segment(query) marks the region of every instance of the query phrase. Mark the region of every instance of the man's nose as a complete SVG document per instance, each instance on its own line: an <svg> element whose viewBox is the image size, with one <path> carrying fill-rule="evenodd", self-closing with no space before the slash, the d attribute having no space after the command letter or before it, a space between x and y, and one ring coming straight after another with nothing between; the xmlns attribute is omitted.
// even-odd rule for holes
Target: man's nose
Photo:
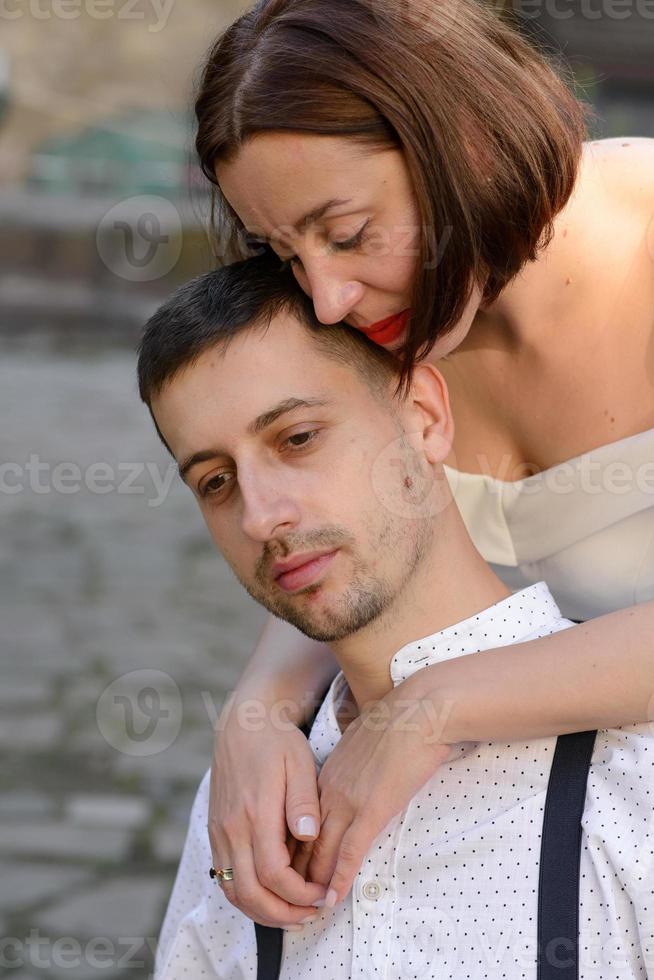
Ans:
<svg viewBox="0 0 654 980"><path fill-rule="evenodd" d="M243 532L252 540L262 543L269 541L277 535L287 533L299 523L299 510L292 496L282 487L277 486L274 480L263 475L247 475L239 474L241 498L243 502L242 521Z"/></svg>
<svg viewBox="0 0 654 980"><path fill-rule="evenodd" d="M331 273L323 264L313 267L309 264L304 270L304 284L300 279L300 283L312 299L316 316L319 321L326 325L335 324L345 319L356 307L361 301L364 295L364 286L356 280L352 280Z"/></svg>

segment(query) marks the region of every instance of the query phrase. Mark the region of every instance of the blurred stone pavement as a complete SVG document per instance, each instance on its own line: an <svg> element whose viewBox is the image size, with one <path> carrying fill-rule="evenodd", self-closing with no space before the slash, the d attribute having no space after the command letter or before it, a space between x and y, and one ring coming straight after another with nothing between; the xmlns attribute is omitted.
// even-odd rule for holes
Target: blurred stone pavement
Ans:
<svg viewBox="0 0 654 980"><path fill-rule="evenodd" d="M0 715L0 976L60 980L139 978L151 976L153 950L178 861L194 792L211 759L213 716L235 684L265 616L242 590L212 544L190 491L181 484L136 392L134 351L104 343L91 324L84 339L52 333L4 336L0 375L2 450L0 462L0 612L1 634Z"/></svg>

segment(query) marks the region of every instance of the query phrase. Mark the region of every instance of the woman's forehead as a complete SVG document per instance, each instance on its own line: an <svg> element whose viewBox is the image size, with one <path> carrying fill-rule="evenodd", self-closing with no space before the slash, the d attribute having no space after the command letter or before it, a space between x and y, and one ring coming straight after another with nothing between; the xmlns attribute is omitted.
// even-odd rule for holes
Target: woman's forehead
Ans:
<svg viewBox="0 0 654 980"><path fill-rule="evenodd" d="M246 141L236 156L216 165L216 175L223 194L248 229L283 224L290 228L307 226L313 221L333 216L345 215L363 205L362 198L389 189L389 184L398 166L397 151L376 152L346 138L290 133L271 133L258 136Z"/></svg>

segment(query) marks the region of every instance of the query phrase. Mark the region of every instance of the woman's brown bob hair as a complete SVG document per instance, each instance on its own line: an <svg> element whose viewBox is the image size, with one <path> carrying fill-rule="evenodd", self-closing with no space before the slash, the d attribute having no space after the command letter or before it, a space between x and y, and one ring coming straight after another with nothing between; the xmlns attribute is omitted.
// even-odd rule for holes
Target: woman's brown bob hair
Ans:
<svg viewBox="0 0 654 980"><path fill-rule="evenodd" d="M195 105L198 126L196 146L204 174L215 186L212 214L217 256L224 263L250 255L241 223L220 192L215 173L216 163L231 160L249 137L268 131L290 131L351 138L374 149L397 148L404 153L421 221L410 331L404 350L407 369L460 320L475 282L483 289L483 303L492 302L510 280L552 239L554 219L573 191L590 109L576 98L551 64L506 22L477 0L260 0L217 39L204 66Z"/></svg>

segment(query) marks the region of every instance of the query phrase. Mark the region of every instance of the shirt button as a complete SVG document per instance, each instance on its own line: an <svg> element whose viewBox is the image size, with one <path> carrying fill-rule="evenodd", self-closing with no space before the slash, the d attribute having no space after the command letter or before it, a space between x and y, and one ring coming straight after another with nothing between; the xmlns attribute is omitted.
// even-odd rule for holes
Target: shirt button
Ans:
<svg viewBox="0 0 654 980"><path fill-rule="evenodd" d="M362 892L365 897L371 900L377 900L381 894L381 888L378 882L374 881L367 881L362 888Z"/></svg>

